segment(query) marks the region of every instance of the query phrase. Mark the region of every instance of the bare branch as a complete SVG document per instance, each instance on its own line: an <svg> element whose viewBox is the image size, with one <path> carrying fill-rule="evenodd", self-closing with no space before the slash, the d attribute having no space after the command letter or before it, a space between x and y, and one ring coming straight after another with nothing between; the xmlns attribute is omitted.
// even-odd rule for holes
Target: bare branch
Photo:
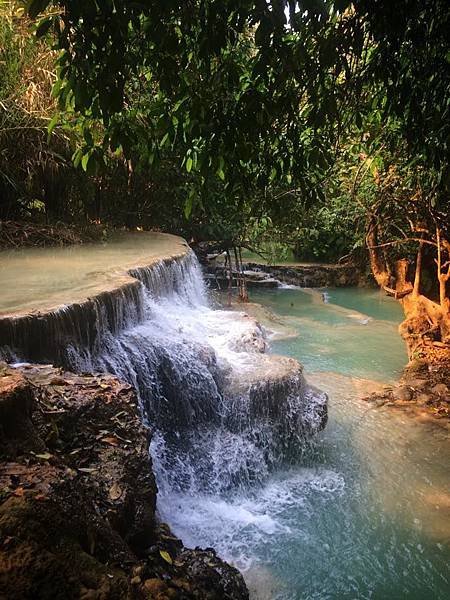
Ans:
<svg viewBox="0 0 450 600"><path fill-rule="evenodd" d="M436 247L437 245L435 242L418 238L412 237L414 238L406 238L401 240L397 240L376 245L370 246L367 247L370 249L380 248L384 247L393 246L409 242L417 242L427 244Z"/></svg>

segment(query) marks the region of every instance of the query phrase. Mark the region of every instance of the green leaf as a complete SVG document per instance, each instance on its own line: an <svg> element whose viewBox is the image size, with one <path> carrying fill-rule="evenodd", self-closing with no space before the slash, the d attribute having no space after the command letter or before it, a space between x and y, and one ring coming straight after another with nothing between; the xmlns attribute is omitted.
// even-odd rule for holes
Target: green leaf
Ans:
<svg viewBox="0 0 450 600"><path fill-rule="evenodd" d="M189 194L185 203L184 210L184 212L186 219L189 219L191 215L193 208L194 204L195 194L194 190L191 190Z"/></svg>
<svg viewBox="0 0 450 600"><path fill-rule="evenodd" d="M79 165L83 155L82 152L82 150L80 148L76 150L72 157L72 160L75 168L77 168Z"/></svg>
<svg viewBox="0 0 450 600"><path fill-rule="evenodd" d="M50 121L48 125L47 132L48 130L48 135L47 139L49 140L56 125L57 125L59 118L59 113L55 113L55 114Z"/></svg>
<svg viewBox="0 0 450 600"><path fill-rule="evenodd" d="M193 159L190 157L188 157L186 161L186 170L189 174L191 172L193 164Z"/></svg>
<svg viewBox="0 0 450 600"><path fill-rule="evenodd" d="M81 161L81 165L83 169L85 172L87 171L88 163L92 153L93 152L89 151L87 153L83 155Z"/></svg>
<svg viewBox="0 0 450 600"><path fill-rule="evenodd" d="M168 141L169 137L169 132L166 132L166 133L163 137L160 143L160 147L161 149L165 146L167 141Z"/></svg>
<svg viewBox="0 0 450 600"><path fill-rule="evenodd" d="M51 94L52 98L57 98L60 92L63 81L61 78L58 78L54 84L52 88Z"/></svg>

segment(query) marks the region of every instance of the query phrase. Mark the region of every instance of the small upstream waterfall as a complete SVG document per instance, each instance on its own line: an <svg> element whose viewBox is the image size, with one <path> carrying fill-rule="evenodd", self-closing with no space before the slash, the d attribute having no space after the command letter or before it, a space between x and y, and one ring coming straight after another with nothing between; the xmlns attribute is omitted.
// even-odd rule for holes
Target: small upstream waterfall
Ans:
<svg viewBox="0 0 450 600"><path fill-rule="evenodd" d="M152 451L160 487L166 490L215 492L233 489L263 480L274 467L295 460L301 454L305 438L323 427L326 416L326 396L306 386L299 362L266 354L267 343L264 331L258 323L242 313L212 309L208 302L207 291L200 268L193 253L180 260L162 262L152 268L133 271L132 275L141 282L137 305L134 297L132 310L117 310L118 325L114 320L115 312L98 306L97 318L100 323L94 344L82 346L73 343L66 348L66 361L74 370L110 372L133 384L138 391L144 417L154 430Z"/></svg>

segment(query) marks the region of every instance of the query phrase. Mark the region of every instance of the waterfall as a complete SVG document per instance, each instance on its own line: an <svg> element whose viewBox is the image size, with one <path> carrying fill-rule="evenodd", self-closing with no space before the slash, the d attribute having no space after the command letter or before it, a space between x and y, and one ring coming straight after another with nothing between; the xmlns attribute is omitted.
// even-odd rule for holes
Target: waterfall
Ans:
<svg viewBox="0 0 450 600"><path fill-rule="evenodd" d="M76 371L103 371L112 373L134 385L138 391L143 417L154 431L152 449L160 489L195 492L217 492L244 487L263 480L276 467L299 458L306 438L323 427L326 416L326 395L306 386L301 366L296 360L269 355L265 331L257 322L243 313L215 309L211 307L201 270L194 255L190 253L178 261L163 261L151 268L132 271L131 275L140 282L138 309L127 311L131 316L124 322L119 310L117 322L111 327L110 311L98 310L99 330L93 345L69 344L65 350L65 361Z"/></svg>
<svg viewBox="0 0 450 600"><path fill-rule="evenodd" d="M160 489L182 492L217 492L246 487L262 480L275 468L298 459L306 438L323 427L326 417L326 395L306 386L300 363L294 360L267 354L268 345L264 329L253 319L243 313L215 309L211 306L202 273L194 253L188 252L183 256L130 270L111 291L105 291L85 301L42 314L0 320L0 355L9 360L51 361L77 371L102 371L112 373L136 387L143 417L153 430L152 448Z"/></svg>

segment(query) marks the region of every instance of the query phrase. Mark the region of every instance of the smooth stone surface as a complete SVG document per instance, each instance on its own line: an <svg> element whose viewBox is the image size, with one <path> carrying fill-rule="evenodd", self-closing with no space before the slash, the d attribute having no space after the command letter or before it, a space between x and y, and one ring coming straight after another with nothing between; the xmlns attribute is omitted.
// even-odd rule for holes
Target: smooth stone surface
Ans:
<svg viewBox="0 0 450 600"><path fill-rule="evenodd" d="M151 265L165 259L182 257L189 252L189 247L183 238L171 235L153 232L118 233L110 242L55 248L30 248L0 252L0 318L10 316L19 316L33 312L48 312L64 305L82 302L104 292L109 292L136 281L128 274L128 270Z"/></svg>

